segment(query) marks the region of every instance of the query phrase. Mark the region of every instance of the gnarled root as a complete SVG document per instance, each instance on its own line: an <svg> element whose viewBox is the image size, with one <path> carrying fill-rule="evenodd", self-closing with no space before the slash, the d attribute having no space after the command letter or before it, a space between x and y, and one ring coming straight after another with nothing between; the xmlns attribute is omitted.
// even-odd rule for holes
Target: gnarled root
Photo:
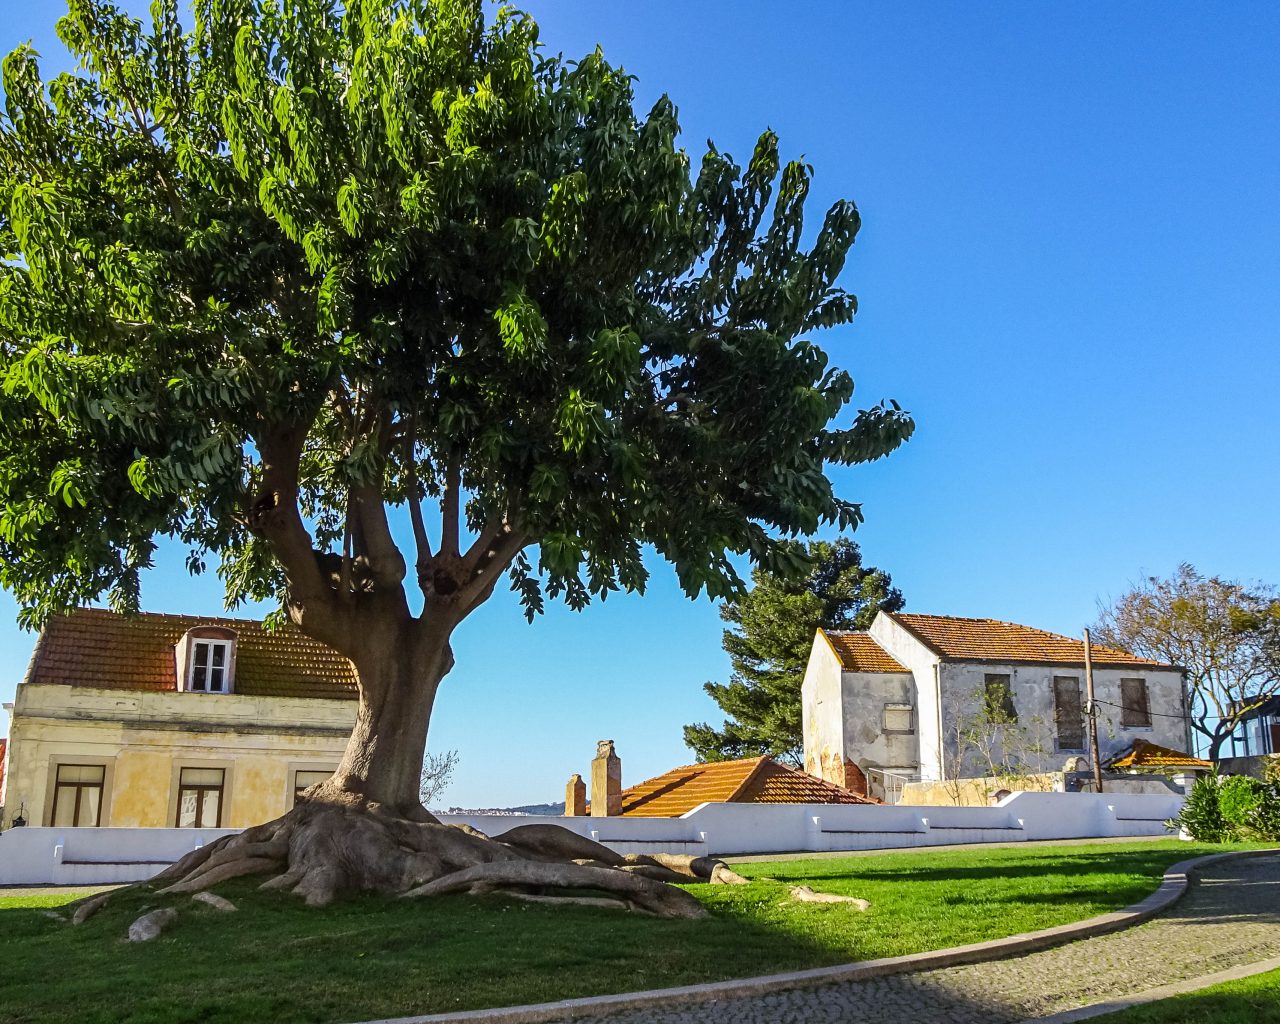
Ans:
<svg viewBox="0 0 1280 1024"><path fill-rule="evenodd" d="M364 808L314 801L301 804L279 819L219 840L191 853L151 881L163 885L162 893L198 893L231 878L254 874L271 874L260 888L292 892L314 906L325 905L341 895L363 892L419 897L456 892L502 892L535 900L617 906L665 917L693 918L705 915L704 907L691 895L666 883L694 881L736 883L746 882L717 859L658 854L622 856L600 844L555 825L521 826L493 839L473 830L405 818L372 805Z"/></svg>

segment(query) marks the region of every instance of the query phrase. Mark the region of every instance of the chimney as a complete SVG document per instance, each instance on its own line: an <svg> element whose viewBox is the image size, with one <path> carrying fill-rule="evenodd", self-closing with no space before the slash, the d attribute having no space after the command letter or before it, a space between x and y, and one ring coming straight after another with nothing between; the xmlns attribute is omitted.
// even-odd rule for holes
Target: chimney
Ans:
<svg viewBox="0 0 1280 1024"><path fill-rule="evenodd" d="M612 740L602 740L597 742L597 753L591 764L591 816L615 816L621 814L621 765Z"/></svg>
<svg viewBox="0 0 1280 1024"><path fill-rule="evenodd" d="M566 785L565 816L584 816L586 812L586 786L580 774L574 773Z"/></svg>

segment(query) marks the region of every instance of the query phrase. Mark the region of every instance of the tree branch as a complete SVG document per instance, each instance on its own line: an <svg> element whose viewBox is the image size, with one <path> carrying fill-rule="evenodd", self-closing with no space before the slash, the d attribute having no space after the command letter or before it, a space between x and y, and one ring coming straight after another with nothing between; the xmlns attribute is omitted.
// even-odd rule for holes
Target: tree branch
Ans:
<svg viewBox="0 0 1280 1024"><path fill-rule="evenodd" d="M507 517L491 521L463 558L464 583L459 596L459 609L464 616L490 597L500 576L505 572L518 552L532 540L530 535L514 526Z"/></svg>
<svg viewBox="0 0 1280 1024"><path fill-rule="evenodd" d="M430 542L423 517L416 462L416 437L414 431L410 430L406 437L405 458L409 512L413 530L416 552L416 575L421 589L425 590L423 583L429 571L432 554Z"/></svg>
<svg viewBox="0 0 1280 1024"><path fill-rule="evenodd" d="M406 562L391 534L384 504L380 491L371 485L363 485L352 490L356 518L364 544L370 570L376 583L384 587L393 587L401 584L407 573Z"/></svg>
<svg viewBox="0 0 1280 1024"><path fill-rule="evenodd" d="M446 470L446 477L442 500L442 531L440 547L440 556L446 560L455 558L459 555L460 535L460 473L456 464L450 464Z"/></svg>

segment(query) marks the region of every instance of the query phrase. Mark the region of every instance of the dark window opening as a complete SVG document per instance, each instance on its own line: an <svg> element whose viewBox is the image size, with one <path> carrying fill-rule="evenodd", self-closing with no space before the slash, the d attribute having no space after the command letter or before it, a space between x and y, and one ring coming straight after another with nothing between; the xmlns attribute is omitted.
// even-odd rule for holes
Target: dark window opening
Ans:
<svg viewBox="0 0 1280 1024"><path fill-rule="evenodd" d="M1017 714L1014 704L1009 674L986 674L984 690L984 713L987 721L992 724L1008 724L1017 722Z"/></svg>

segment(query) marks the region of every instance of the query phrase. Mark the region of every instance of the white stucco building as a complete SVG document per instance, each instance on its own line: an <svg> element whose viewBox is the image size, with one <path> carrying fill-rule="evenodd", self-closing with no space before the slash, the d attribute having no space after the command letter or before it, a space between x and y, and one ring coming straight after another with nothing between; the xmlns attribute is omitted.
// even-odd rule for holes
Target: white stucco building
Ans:
<svg viewBox="0 0 1280 1024"><path fill-rule="evenodd" d="M999 620L881 612L867 632L817 631L803 684L805 770L827 780L859 789L865 776L868 794L883 798L886 779L935 781L984 773L971 752L957 757L957 723L972 719L984 702L1001 707L1013 723L1018 735L1024 762L1033 771L1059 770L1070 757L1087 754L1083 641ZM1092 651L1101 754L1104 759L1129 747L1137 738L1181 750L1189 746L1182 670L1094 643Z"/></svg>

